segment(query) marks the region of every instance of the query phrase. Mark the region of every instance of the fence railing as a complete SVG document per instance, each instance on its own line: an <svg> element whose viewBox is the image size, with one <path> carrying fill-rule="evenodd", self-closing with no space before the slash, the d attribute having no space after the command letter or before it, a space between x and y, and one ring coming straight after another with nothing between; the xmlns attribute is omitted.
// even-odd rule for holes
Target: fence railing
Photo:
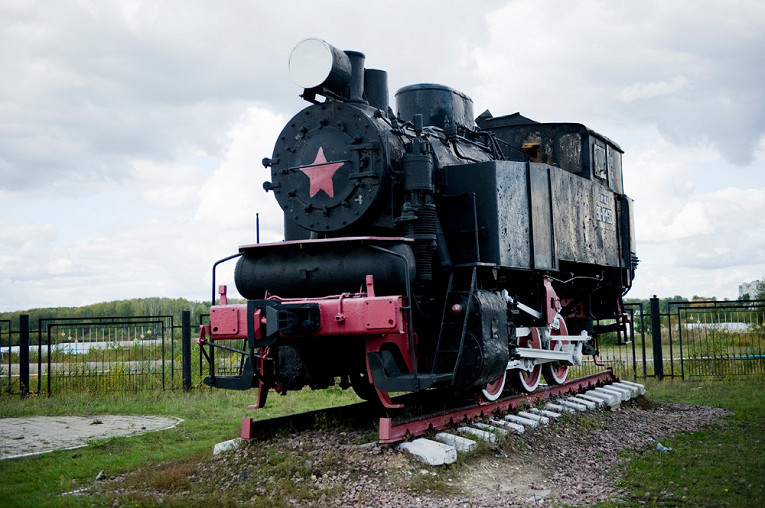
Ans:
<svg viewBox="0 0 765 508"><path fill-rule="evenodd" d="M667 309L661 311L658 298L652 298L649 310L639 303L625 305L624 310L629 314L628 341L619 341L617 334L604 334L598 337L599 357L585 357L583 366L572 368L570 376L581 376L600 370L605 366L613 368L616 374L625 378L644 379L649 377L691 379L765 374L765 300L668 302Z"/></svg>
<svg viewBox="0 0 765 508"><path fill-rule="evenodd" d="M210 371L198 347L199 369L191 369L192 333L187 310L178 325L173 316L125 316L94 318L39 319L35 330L30 330L28 316L20 321L19 329L14 331L11 320L0 320L0 393L10 394L46 393L50 395L58 392L189 388L198 384ZM765 374L765 300L726 302L709 301L671 302L661 312L658 299L651 299L649 310L639 303L623 306L629 318L625 333L600 333L597 338L598 357L585 356L583 365L571 368L569 377L579 377L611 367L620 378L631 379L674 377L685 379ZM213 358L216 376L238 372L241 355L221 351ZM207 318L200 316L200 325Z"/></svg>
<svg viewBox="0 0 765 508"><path fill-rule="evenodd" d="M745 302L669 302L666 323L662 323L662 334L665 325L670 349L669 359L664 360L664 372L668 366L671 377L679 375L682 379L744 375L761 375L765 373L765 300L753 300Z"/></svg>
<svg viewBox="0 0 765 508"><path fill-rule="evenodd" d="M0 389L3 393L40 394L73 391L101 391L181 388L188 389L192 383L189 312L182 312L181 325L176 325L173 316L125 316L90 318L51 318L39 319L35 330L30 330L28 316L21 315L18 330L12 330L10 321L1 322L0 331Z"/></svg>
<svg viewBox="0 0 765 508"><path fill-rule="evenodd" d="M11 350L12 352L12 333L11 320L0 320L0 393L17 393L19 389L18 383L13 384L13 379L11 375L13 364Z"/></svg>

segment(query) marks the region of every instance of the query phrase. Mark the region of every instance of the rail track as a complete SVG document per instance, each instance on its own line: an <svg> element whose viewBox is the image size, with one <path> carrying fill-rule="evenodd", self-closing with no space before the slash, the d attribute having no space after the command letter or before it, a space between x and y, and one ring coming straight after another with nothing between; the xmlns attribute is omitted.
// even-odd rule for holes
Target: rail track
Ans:
<svg viewBox="0 0 765 508"><path fill-rule="evenodd" d="M443 430L458 424L476 419L503 414L525 405L534 405L541 401L568 395L574 395L582 391L604 386L619 381L611 369L569 381L561 385L541 388L532 393L508 396L489 403L458 404L455 408L453 400L445 399L434 393L426 398L409 395L394 399L407 407L407 413L391 413L369 403L360 403L261 420L254 420L250 417L243 417L241 436L242 440L253 440L270 436L281 431L296 432L334 421L357 427L371 426L379 419L379 443L395 443L411 437L421 436L432 430ZM415 412L417 416L400 416Z"/></svg>

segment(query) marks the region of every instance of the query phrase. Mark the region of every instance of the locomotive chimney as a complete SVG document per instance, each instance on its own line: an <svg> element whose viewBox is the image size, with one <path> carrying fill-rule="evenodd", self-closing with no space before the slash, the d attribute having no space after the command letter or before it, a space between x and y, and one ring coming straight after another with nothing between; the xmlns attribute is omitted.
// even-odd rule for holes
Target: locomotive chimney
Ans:
<svg viewBox="0 0 765 508"><path fill-rule="evenodd" d="M389 96L387 75L387 71L376 69L365 69L364 74L364 92L370 106L374 107L384 112L388 111L389 103Z"/></svg>
<svg viewBox="0 0 765 508"><path fill-rule="evenodd" d="M311 102L316 94L327 96L329 94L339 97L344 97L348 86L352 79L353 70L349 56L344 52L319 39L309 38L297 44L290 55L289 64L289 71L292 78L295 83L305 89L303 97ZM362 59L361 66L363 74L363 55L359 53ZM363 90L363 75L360 86Z"/></svg>
<svg viewBox="0 0 765 508"><path fill-rule="evenodd" d="M351 77L349 85L349 98L350 102L362 103L366 103L364 96L364 79L365 75L364 70L365 58L365 54L355 51L344 51L350 61L351 65Z"/></svg>

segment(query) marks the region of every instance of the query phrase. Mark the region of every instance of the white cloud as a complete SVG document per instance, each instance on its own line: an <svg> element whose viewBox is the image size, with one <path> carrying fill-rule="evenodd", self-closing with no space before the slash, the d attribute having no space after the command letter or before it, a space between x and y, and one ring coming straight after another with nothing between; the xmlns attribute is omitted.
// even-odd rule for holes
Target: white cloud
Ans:
<svg viewBox="0 0 765 508"><path fill-rule="evenodd" d="M122 206L135 207L121 219L109 220L99 230L88 230L79 238L65 234L61 225L7 222L0 223L0 284L4 289L0 298L0 308L16 308L17 302L31 302L24 307L39 306L78 305L99 301L144 296L183 296L202 299L209 298L210 272L213 261L234 253L240 244L255 243L255 213L261 213L262 241L277 241L282 238L281 211L272 196L265 193L261 183L271 176L259 163L264 156L270 156L275 139L286 120L281 116L264 109L252 107L247 109L221 140L225 147L214 171L209 171L187 164L159 164L145 160L134 160L131 165L138 193ZM235 296L231 265L221 268L219 282L232 285L231 294ZM186 211L168 218L167 210L174 206Z"/></svg>
<svg viewBox="0 0 765 508"><path fill-rule="evenodd" d="M143 192L144 199L150 204L158 207L175 208L191 206L198 200L199 194L199 187L196 185L180 185L178 186L171 186L149 189Z"/></svg>
<svg viewBox="0 0 765 508"><path fill-rule="evenodd" d="M761 196L765 189L765 75L759 48L765 46L765 4L753 1L612 3L595 0L568 2L519 0L482 2L467 9L458 1L361 3L344 1L201 4L175 0L160 3L137 0L107 3L82 0L50 3L4 2L0 6L0 65L8 79L0 80L0 303L0 309L77 304L110 299L160 295L208 298L211 262L236 251L238 245L255 241L255 213L260 213L262 242L282 239L281 209L261 185L270 176L259 160L270 155L277 134L289 116L305 106L288 77L286 62L294 43L316 35L341 48L365 51L368 66L389 71L391 100L398 87L420 82L439 82L461 90L474 99L477 114L487 108L497 115L519 111L539 121L579 121L617 141L624 149L625 190L634 200L640 265L634 294L732 295L739 282L765 274L765 229Z"/></svg>
<svg viewBox="0 0 765 508"><path fill-rule="evenodd" d="M677 76L668 82L663 80L662 81L647 83L643 82L632 85L623 89L618 93L617 97L624 102L632 102L636 100L651 99L661 95L671 94L680 90L688 83L687 79L681 76Z"/></svg>
<svg viewBox="0 0 765 508"><path fill-rule="evenodd" d="M758 2L735 2L735 7L725 3L685 1L668 2L608 3L597 0L564 3L526 0L509 3L491 12L487 20L489 39L486 44L476 44L471 54L480 83L475 94L497 114L518 111L540 121L576 121L607 134L616 129L654 127L673 144L681 146L713 145L729 162L744 166L756 160L754 153L765 132L765 89L752 84L765 81L765 68L755 47L765 47L765 4ZM530 19L545 19L544 27L531 23Z"/></svg>
<svg viewBox="0 0 765 508"><path fill-rule="evenodd" d="M139 160L132 163L135 184L137 188L143 188L142 195L144 200L151 205L162 208L170 208L193 207L198 203L202 180L205 175L204 171L199 167L187 164L157 164L151 161Z"/></svg>
<svg viewBox="0 0 765 508"><path fill-rule="evenodd" d="M65 275L71 273L73 267L73 263L70 259L66 258L59 258L52 261L49 265L48 272L53 275Z"/></svg>
<svg viewBox="0 0 765 508"><path fill-rule="evenodd" d="M714 233L714 228L710 219L706 212L707 210L705 204L700 202L690 202L683 205L677 214L673 217L669 227L674 234L674 239L680 239L702 235L708 235Z"/></svg>
<svg viewBox="0 0 765 508"><path fill-rule="evenodd" d="M228 145L220 166L202 186L199 205L195 217L200 223L215 225L216 234L220 234L220 228L239 232L250 231L248 237L239 239L239 243L254 243L255 219L257 213L261 214L262 225L272 224L266 236L272 241L281 239L281 210L272 195L265 192L262 186L263 181L270 180L270 172L261 165L262 158L271 156L276 139L286 121L285 117L260 108L250 107L227 134Z"/></svg>

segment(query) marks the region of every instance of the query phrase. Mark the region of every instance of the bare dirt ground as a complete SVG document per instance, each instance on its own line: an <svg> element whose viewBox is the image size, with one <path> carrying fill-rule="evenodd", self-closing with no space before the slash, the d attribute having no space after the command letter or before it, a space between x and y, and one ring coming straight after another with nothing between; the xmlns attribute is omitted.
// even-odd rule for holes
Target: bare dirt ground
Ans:
<svg viewBox="0 0 765 508"><path fill-rule="evenodd" d="M457 463L449 466L427 467L392 446L369 443L369 432L326 430L309 431L294 435L277 437L266 442L252 442L238 449L185 466L152 467L164 481L157 482L148 471L139 471L92 484L87 491L110 496L116 506L126 503L150 504L209 498L224 504L246 504L261 506L322 506L427 507L458 506L471 507L550 506L557 504L588 505L607 500L619 500L622 494L614 487L623 449L650 449L654 454L658 442L662 437L680 432L691 432L713 422L725 413L722 409L668 403L654 404L639 398L614 411L597 411L574 416L519 436L512 436L497 445L485 445L473 454L461 456ZM181 478L176 481L167 481L174 473Z"/></svg>

